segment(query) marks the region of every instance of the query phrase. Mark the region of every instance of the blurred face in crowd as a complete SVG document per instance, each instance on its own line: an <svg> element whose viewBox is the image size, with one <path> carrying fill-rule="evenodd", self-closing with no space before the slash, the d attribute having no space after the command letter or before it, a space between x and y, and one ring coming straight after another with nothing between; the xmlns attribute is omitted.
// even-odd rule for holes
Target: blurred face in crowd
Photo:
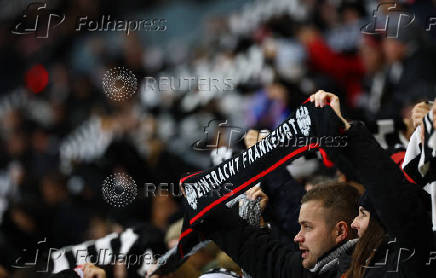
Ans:
<svg viewBox="0 0 436 278"><path fill-rule="evenodd" d="M362 237L362 236L366 230L369 224L370 218L370 212L366 210L361 206L359 208L359 214L354 220L351 225L352 228L357 230L359 238Z"/></svg>
<svg viewBox="0 0 436 278"><path fill-rule="evenodd" d="M244 137L244 142L246 147L249 148L256 144L258 142L265 138L268 134L268 131L266 130L262 130L260 131L251 129L251 130L248 131Z"/></svg>
<svg viewBox="0 0 436 278"><path fill-rule="evenodd" d="M390 38L384 40L383 44L383 48L384 54L388 63L389 64L393 64L392 63L401 61L405 55L406 51L406 45L396 39Z"/></svg>
<svg viewBox="0 0 436 278"><path fill-rule="evenodd" d="M342 11L342 18L344 23L347 24L351 24L357 22L359 19L360 18L359 13L358 11L352 8L347 8Z"/></svg>
<svg viewBox="0 0 436 278"><path fill-rule="evenodd" d="M155 226L160 228L163 230L167 229L168 220L171 215L177 211L177 205L170 195L169 196L170 192L165 191L161 191L153 197L152 208L152 222Z"/></svg>
<svg viewBox="0 0 436 278"><path fill-rule="evenodd" d="M42 187L42 195L45 202L50 205L54 205L59 203L63 201L67 198L67 193L66 189L64 185L54 180L49 177L44 177L41 185Z"/></svg>
<svg viewBox="0 0 436 278"><path fill-rule="evenodd" d="M272 83L274 84L270 84L267 88L267 94L270 99L283 102L286 102L287 94L285 87L282 84L278 83Z"/></svg>
<svg viewBox="0 0 436 278"><path fill-rule="evenodd" d="M14 157L22 155L26 150L27 148L27 143L25 135L21 132L14 132L8 137L7 142L7 149L9 154Z"/></svg>
<svg viewBox="0 0 436 278"><path fill-rule="evenodd" d="M311 200L302 204L299 217L300 231L295 237L295 242L299 244L299 248L301 252L302 264L304 268L310 268L314 266L319 258L339 243L344 235L338 237L338 231L337 229L338 225L342 225L345 223L337 223L335 226L328 222L329 215L328 210L324 206L322 201L318 200Z"/></svg>
<svg viewBox="0 0 436 278"><path fill-rule="evenodd" d="M360 46L360 56L362 59L363 64L365 68L366 72L370 73L369 74L377 72L382 66L383 64L383 54L381 49L375 43L374 45L367 41L363 41Z"/></svg>

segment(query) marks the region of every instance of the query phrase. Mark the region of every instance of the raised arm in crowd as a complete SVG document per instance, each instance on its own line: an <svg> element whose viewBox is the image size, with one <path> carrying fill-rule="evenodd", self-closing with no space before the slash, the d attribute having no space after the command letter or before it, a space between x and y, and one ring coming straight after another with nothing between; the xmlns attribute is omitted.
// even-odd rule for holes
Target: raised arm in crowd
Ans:
<svg viewBox="0 0 436 278"><path fill-rule="evenodd" d="M299 251L295 251L289 246L273 238L268 230L252 227L227 209L220 209L195 228L206 237L211 239L250 275L258 278L312 277L431 277L428 264L432 239L431 220L428 213L429 207L429 198L427 193L418 186L406 180L402 171L379 145L365 127L359 123L350 123L341 116L339 99L334 94L319 91L309 98L318 107L331 106L344 123L348 139L346 148L328 149L334 163L336 157L345 158L352 167L359 181L366 188L366 192L360 199L356 189L346 184L335 184L317 187L307 192L303 198L299 217L300 231L294 239L299 246Z"/></svg>

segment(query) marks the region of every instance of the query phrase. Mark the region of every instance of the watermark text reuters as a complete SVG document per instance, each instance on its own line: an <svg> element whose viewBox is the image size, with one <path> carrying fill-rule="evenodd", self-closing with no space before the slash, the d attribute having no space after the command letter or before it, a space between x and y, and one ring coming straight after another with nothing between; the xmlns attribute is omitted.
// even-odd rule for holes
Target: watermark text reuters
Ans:
<svg viewBox="0 0 436 278"><path fill-rule="evenodd" d="M230 91L234 90L234 86L232 82L232 78L205 77L204 77L192 76L188 77L145 77L145 88L154 91L164 92L179 91L196 91L203 92L226 91Z"/></svg>

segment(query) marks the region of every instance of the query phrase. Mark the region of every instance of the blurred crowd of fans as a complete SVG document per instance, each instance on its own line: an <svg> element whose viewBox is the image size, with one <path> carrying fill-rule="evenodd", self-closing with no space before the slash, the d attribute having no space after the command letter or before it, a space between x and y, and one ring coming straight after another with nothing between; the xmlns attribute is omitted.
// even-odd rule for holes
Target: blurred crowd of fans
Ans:
<svg viewBox="0 0 436 278"><path fill-rule="evenodd" d="M122 9L116 9L126 3L111 4L101 1L77 0L55 7L67 14L66 22L52 31L48 39L12 35L9 30L13 21L7 20L0 27L1 90L0 103L1 126L0 141L0 249L8 251L0 254L0 274L17 271L12 266L25 249L35 248L37 242L46 238L47 246L56 248L98 238L137 223L151 223L165 232L171 223L182 217L181 199L178 189L178 179L184 172L209 168L212 164L209 151L193 150L193 143L205 137L211 146L216 140L217 127L210 124L213 119L246 129L274 129L296 107L318 89L334 92L344 100L343 114L350 118L366 121L383 118L407 118L411 108L419 101L435 96L436 75L434 31L426 31L429 17L436 14L434 1L401 1L403 10L416 16L411 24L401 30L396 38L388 38L383 34L362 34L362 27L373 22L378 1L288 0L254 1L245 5L241 10L205 19L203 33L190 45L173 44L168 49L143 40L140 34L75 32L74 27L77 15L96 16L108 12L114 17L128 14L133 17L138 10L153 7L148 1L131 1ZM211 76L221 79L230 78L234 89L210 93L197 90L159 91L146 85L144 77L192 77ZM114 103L104 95L101 83L102 73L116 66L123 66L133 71L138 79L138 91L132 99ZM139 190L136 200L126 208L113 208L103 200L101 189L104 178L115 172L124 172L135 180ZM42 64L49 73L49 84L42 92L35 94L26 88L23 75L34 64ZM165 183L174 196L146 187L145 183ZM229 144L225 137L218 139L218 146ZM382 4L377 14L390 13ZM241 147L241 141L229 147L235 150ZM171 29L171 18L167 18L167 28ZM165 5L154 0L153 5Z"/></svg>

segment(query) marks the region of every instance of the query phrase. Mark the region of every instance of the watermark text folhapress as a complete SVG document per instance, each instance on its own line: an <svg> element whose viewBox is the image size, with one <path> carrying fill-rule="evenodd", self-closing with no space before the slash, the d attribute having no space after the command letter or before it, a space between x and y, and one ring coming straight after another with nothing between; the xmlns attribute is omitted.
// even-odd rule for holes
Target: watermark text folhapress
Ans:
<svg viewBox="0 0 436 278"><path fill-rule="evenodd" d="M142 31L167 31L167 20L159 18L143 19L126 20L120 19L115 19L111 18L111 15L101 15L98 19L89 18L86 16L78 16L75 31L102 32L125 32L128 36L131 32Z"/></svg>

